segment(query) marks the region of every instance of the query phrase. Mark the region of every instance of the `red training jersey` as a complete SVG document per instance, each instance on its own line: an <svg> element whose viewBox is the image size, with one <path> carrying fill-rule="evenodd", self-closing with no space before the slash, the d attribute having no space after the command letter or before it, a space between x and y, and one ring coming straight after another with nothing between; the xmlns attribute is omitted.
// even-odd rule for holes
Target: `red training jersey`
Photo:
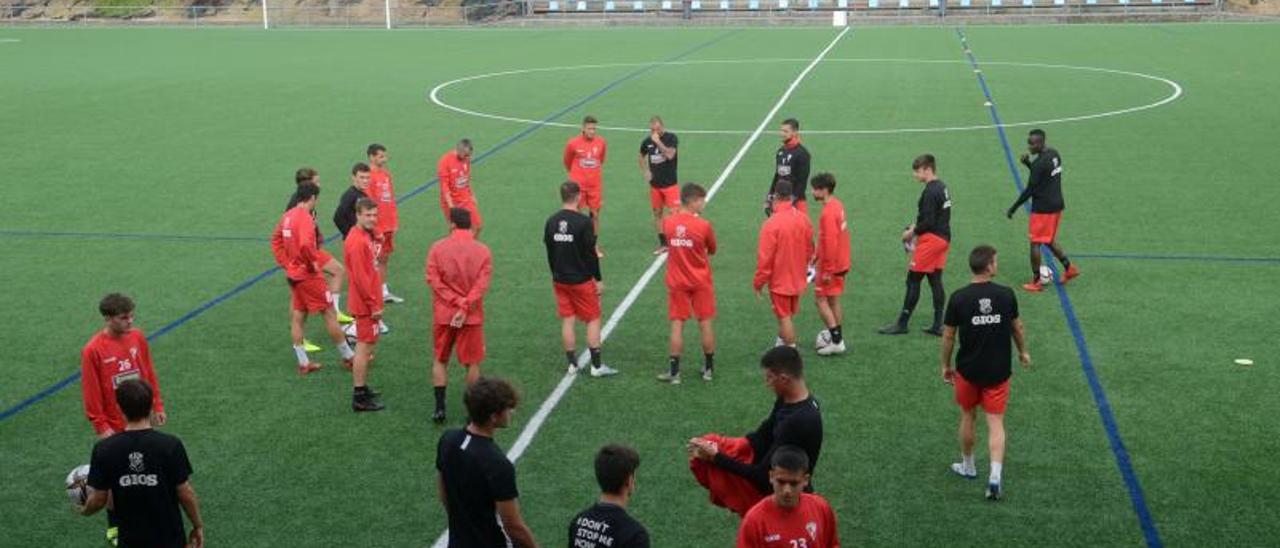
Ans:
<svg viewBox="0 0 1280 548"><path fill-rule="evenodd" d="M802 294L807 284L807 270L810 259L814 254L813 232L811 222L805 214L796 209L789 203L784 202L779 204L773 215L769 217L761 228L757 259L757 268L752 285L757 291L767 284L771 293L787 296L796 296Z"/></svg>
<svg viewBox="0 0 1280 548"><path fill-rule="evenodd" d="M371 166L369 187L366 192L369 196L378 206L378 216L376 228L379 233L394 232L398 230L398 207L396 201L396 195L389 171Z"/></svg>
<svg viewBox="0 0 1280 548"><path fill-rule="evenodd" d="M776 504L775 496L767 496L750 509L741 522L737 542L737 548L839 548L839 542L836 519L828 502L819 495L802 493L799 503L795 508L785 509Z"/></svg>
<svg viewBox="0 0 1280 548"><path fill-rule="evenodd" d="M433 294L433 322L438 325L449 324L457 310L465 310L467 314L465 324L472 325L484 323L483 298L489 287L492 271L490 250L486 245L478 241L470 230L456 228L449 236L434 243L430 249L426 259L426 280Z"/></svg>
<svg viewBox="0 0 1280 548"><path fill-rule="evenodd" d="M455 206L474 203L474 197L471 185L471 158L460 158L455 151L449 151L442 156L437 164L437 176L440 188L440 201L442 208L448 206L446 199L446 193Z"/></svg>
<svg viewBox="0 0 1280 548"><path fill-rule="evenodd" d="M699 216L682 210L663 220L663 235L668 244L666 284L671 289L689 290L710 287L714 284L708 256L716 253L717 243L711 224Z"/></svg>
<svg viewBox="0 0 1280 548"><path fill-rule="evenodd" d="M290 280L301 280L320 275L320 268L316 264L318 257L318 243L316 239L316 224L309 211L301 207L295 207L286 212L276 227L271 240L272 250L278 265L283 269Z"/></svg>
<svg viewBox="0 0 1280 548"><path fill-rule="evenodd" d="M818 231L818 241L816 261L817 270L820 275L836 275L845 273L849 271L851 262L850 234L843 205L835 196L827 196L820 217Z"/></svg>
<svg viewBox="0 0 1280 548"><path fill-rule="evenodd" d="M376 260L381 250L382 240L380 234L376 235L356 225L348 234L344 243L344 262L348 277L348 307L351 314L357 316L369 316L382 310L382 278L376 266Z"/></svg>
<svg viewBox="0 0 1280 548"><path fill-rule="evenodd" d="M132 329L119 337L112 336L105 329L98 332L83 348L81 359L81 385L85 414L98 435L109 430L119 432L125 430L126 420L116 401L115 390L118 385L126 380L141 379L148 383L153 391L153 412L163 412L164 408L160 388L155 375L147 341L140 330Z"/></svg>
<svg viewBox="0 0 1280 548"><path fill-rule="evenodd" d="M606 160L607 146L605 139L598 135L589 140L580 134L569 140L564 150L563 161L569 179L581 185L600 185L602 181L602 167Z"/></svg>

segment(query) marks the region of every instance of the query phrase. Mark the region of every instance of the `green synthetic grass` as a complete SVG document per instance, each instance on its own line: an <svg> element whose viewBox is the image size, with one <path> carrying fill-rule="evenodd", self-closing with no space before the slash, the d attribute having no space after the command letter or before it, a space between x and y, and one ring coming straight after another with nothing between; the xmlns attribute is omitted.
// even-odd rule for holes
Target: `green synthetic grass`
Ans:
<svg viewBox="0 0 1280 548"><path fill-rule="evenodd" d="M555 120L572 124L588 111L608 125L640 127L656 112L674 129L752 130L800 70L836 35L831 29L565 29L411 32L112 29L2 30L0 47L0 174L0 262L8 267L10 310L0 408L7 409L77 370L79 348L100 324L95 302L109 290L133 294L141 327L150 333L272 266L266 243L18 234L22 231L266 238L278 219L296 167L311 164L322 173L321 226L325 232L348 170L371 141L387 144L398 191L405 194L433 178L435 161L458 137L471 137L481 154L528 126L445 112L426 101L427 89L454 78L523 68L655 62L720 39L683 60L760 60L660 66L619 84ZM849 356L820 360L808 346L820 324L807 296L799 322L811 387L823 403L826 439L816 484L834 505L846 545L1136 545L1144 541L1055 294L1019 295L1036 368L1016 375L1010 407L1005 503L987 504L978 484L953 479L955 409L937 375L937 340L921 335L885 339L873 333L900 305L904 259L894 236L911 218L919 186L908 176L911 157L933 151L955 202L949 290L965 284L963 253L982 241L998 246L1005 284L1025 276L1025 217L1002 218L1015 193L995 129L940 133L807 136L816 171L834 171L852 222L854 263L845 303ZM307 379L296 378L287 339L287 293L279 275L265 279L153 343L173 432L187 443L213 546L421 546L435 540L445 524L434 486L434 449L440 430L429 424L429 302L422 271L426 247L444 232L434 187L404 203L390 283L408 302L387 311L394 333L383 340L371 379L390 407L375 416L349 412L349 381L328 348L319 357L331 367ZM1084 115L1152 103L1169 94L1164 84L1125 76L999 62L1099 67L1158 75L1182 84L1186 96L1157 110L1044 127L1064 157L1067 207L1061 241L1070 253L1280 257L1270 148L1279 136L1273 60L1280 54L1280 28L1270 24L980 27L965 30L1006 123ZM1276 264L1079 258L1084 275L1069 287L1072 303L1161 537L1169 546L1266 545L1280 536L1275 455L1279 378L1273 356ZM736 519L711 505L686 470L683 440L708 430L738 435L755 426L771 405L755 362L774 336L772 316L749 292L761 198L772 163L775 119L707 208L722 243L714 263L719 299L717 380L670 387L651 381L665 363L667 326L661 278L646 288L605 345L606 360L624 372L618 379L578 379L517 466L525 516L544 545L564 545L567 520L595 496L589 459L598 445L615 440L633 444L644 458L632 513L648 527L656 546L726 546L734 538ZM526 397L513 427L498 437L506 448L562 376L562 357L539 230L556 205L561 146L574 130L545 126L477 163L472 173L496 267L488 305L488 373L513 379ZM798 117L811 130L910 128L990 124L983 98L952 28L857 28L803 82L779 115ZM87 461L94 437L81 413L78 382L0 423L0 524L5 545L92 546L100 542L103 519L72 516L60 487L67 469ZM602 237L608 315L651 263L652 225L634 157L641 134L611 131ZM496 77L450 86L441 97L462 108L532 119L546 118L641 67L633 65ZM681 179L711 184L747 136L681 134ZM451 426L463 417L458 383L449 392ZM691 329L685 367L700 363ZM1008 139L1018 149L1027 128L1011 128ZM1257 360L1251 369L1231 364L1239 356Z"/></svg>

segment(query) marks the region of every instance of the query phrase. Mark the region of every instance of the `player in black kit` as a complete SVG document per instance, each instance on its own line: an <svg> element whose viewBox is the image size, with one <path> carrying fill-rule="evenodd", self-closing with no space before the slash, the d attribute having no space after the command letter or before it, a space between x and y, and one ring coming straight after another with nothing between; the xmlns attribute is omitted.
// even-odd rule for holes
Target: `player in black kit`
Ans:
<svg viewBox="0 0 1280 548"><path fill-rule="evenodd" d="M1065 208L1061 187L1062 162L1058 152L1046 145L1046 136L1043 130L1033 129L1028 136L1028 154L1022 154L1021 161L1030 171L1027 185L1016 201L1006 212L1006 217L1011 218L1019 207L1028 200L1032 201L1029 222L1030 256L1032 275L1030 283L1022 285L1026 291L1039 292L1044 288L1041 282L1041 245L1047 245L1065 269L1062 280L1064 284L1080 274L1077 267L1073 265L1056 239L1062 212Z"/></svg>
<svg viewBox="0 0 1280 548"><path fill-rule="evenodd" d="M642 177L650 186L650 199L658 240L658 246L654 251L655 256L667 251L667 244L662 233L663 218L668 215L680 206L678 179L678 137L673 133L665 131L664 123L658 115L650 119L650 134L642 141L639 151L639 161Z"/></svg>
<svg viewBox="0 0 1280 548"><path fill-rule="evenodd" d="M807 215L806 188L809 180L811 156L802 143L799 132L800 124L795 118L789 118L782 123L780 131L782 143L775 156L775 169L769 190L765 198L765 215L771 217L774 189L778 181L785 179L792 182L793 206Z"/></svg>
<svg viewBox="0 0 1280 548"><path fill-rule="evenodd" d="M595 474L602 493L598 502L577 515L569 525L569 548L648 548L650 544L648 534L642 525L627 514L626 508L635 489L635 473L640 463L639 455L630 447L619 445L606 445L600 449L595 458Z"/></svg>
<svg viewBox="0 0 1280 548"><path fill-rule="evenodd" d="M932 154L924 154L915 159L912 166L914 178L925 185L918 202L918 211L916 222L908 226L901 236L904 245L912 254L907 275L903 308L897 321L880 329L879 333L887 335L907 334L909 320L919 299L922 280L927 277L931 288L934 311L933 324L923 332L937 336L942 336L942 323L946 294L943 285L943 270L945 266L951 238L950 219L952 204L947 187L936 175L936 160Z"/></svg>

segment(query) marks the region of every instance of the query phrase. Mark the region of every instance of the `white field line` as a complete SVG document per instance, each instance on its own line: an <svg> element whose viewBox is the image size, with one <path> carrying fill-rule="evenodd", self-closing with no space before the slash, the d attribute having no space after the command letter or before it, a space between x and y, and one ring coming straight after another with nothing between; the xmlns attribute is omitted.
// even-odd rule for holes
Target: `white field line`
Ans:
<svg viewBox="0 0 1280 548"><path fill-rule="evenodd" d="M850 27L846 27L801 71L733 157L709 189L706 201L710 202L769 124L804 79L837 44L842 37L849 32ZM579 373L566 373L551 394L544 400L507 453L508 459L514 463L521 457L552 412L578 377ZM655 259L610 316L602 330L602 340L606 340L647 285L666 261L667 256L663 254ZM447 529L433 544L433 548L445 548L449 542ZM581 371L589 361L589 353L584 351L578 361Z"/></svg>

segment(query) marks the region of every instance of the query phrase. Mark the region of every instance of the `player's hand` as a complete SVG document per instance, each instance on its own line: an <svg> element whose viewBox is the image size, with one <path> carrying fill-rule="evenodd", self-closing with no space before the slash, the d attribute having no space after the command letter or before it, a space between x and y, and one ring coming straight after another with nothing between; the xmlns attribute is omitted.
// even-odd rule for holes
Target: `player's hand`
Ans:
<svg viewBox="0 0 1280 548"><path fill-rule="evenodd" d="M454 328L459 328L463 327L466 317L466 312L460 308L453 316L450 321L449 325Z"/></svg>
<svg viewBox="0 0 1280 548"><path fill-rule="evenodd" d="M1020 157L1020 162L1025 165L1029 166L1030 162L1030 157L1029 153L1023 153Z"/></svg>
<svg viewBox="0 0 1280 548"><path fill-rule="evenodd" d="M1019 352L1019 362L1023 367L1028 369L1032 367L1032 362L1029 353L1025 352Z"/></svg>
<svg viewBox="0 0 1280 548"><path fill-rule="evenodd" d="M203 548L204 544L204 532L203 527L193 527L189 535L189 541L187 544L187 548Z"/></svg>
<svg viewBox="0 0 1280 548"><path fill-rule="evenodd" d="M754 289L755 299L760 302L763 298L763 293L764 287L762 286Z"/></svg>
<svg viewBox="0 0 1280 548"><path fill-rule="evenodd" d="M902 233L901 238L902 242L906 243L910 241L914 236L914 225L911 225Z"/></svg>
<svg viewBox="0 0 1280 548"><path fill-rule="evenodd" d="M646 169L642 174L642 178L647 184L652 182L652 172Z"/></svg>
<svg viewBox="0 0 1280 548"><path fill-rule="evenodd" d="M942 368L942 379L946 384L950 385L954 385L955 370L945 364Z"/></svg>
<svg viewBox="0 0 1280 548"><path fill-rule="evenodd" d="M379 309L370 314L371 320L376 321L381 321L383 314L383 310Z"/></svg>
<svg viewBox="0 0 1280 548"><path fill-rule="evenodd" d="M1013 215L1014 215L1016 211L1016 207L1010 207L1006 212L1006 217L1007 219L1011 219Z"/></svg>
<svg viewBox="0 0 1280 548"><path fill-rule="evenodd" d="M161 411L157 412L152 415L152 422L154 426L164 426L167 422L167 413Z"/></svg>
<svg viewBox="0 0 1280 548"><path fill-rule="evenodd" d="M605 290L605 286L603 281L597 280L595 283L595 287L597 295L602 295Z"/></svg>

